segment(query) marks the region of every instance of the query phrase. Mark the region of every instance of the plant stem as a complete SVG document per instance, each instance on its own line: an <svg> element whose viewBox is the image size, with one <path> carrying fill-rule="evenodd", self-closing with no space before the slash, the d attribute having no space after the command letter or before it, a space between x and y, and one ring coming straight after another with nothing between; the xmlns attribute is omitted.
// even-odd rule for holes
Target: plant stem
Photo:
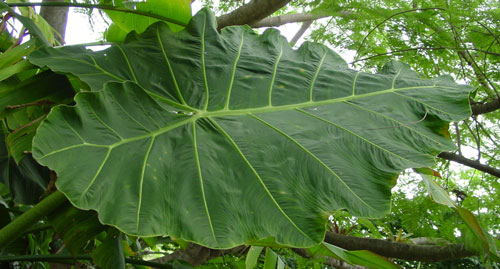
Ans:
<svg viewBox="0 0 500 269"><path fill-rule="evenodd" d="M95 8L104 10L108 10L135 14L149 17L154 18L165 21L182 26L186 27L187 25L186 23L173 19L159 15L148 12L129 9L123 8L107 5L98 5L78 3L56 2L32 2L28 3L5 3L11 7L39 6L62 7L72 7L87 8L91 9Z"/></svg>
<svg viewBox="0 0 500 269"><path fill-rule="evenodd" d="M20 256L0 256L0 262L28 261L52 262L56 262L82 260L92 260L91 255L78 255L74 256L68 255L24 255ZM155 268L174 268L169 264L164 264L147 261L128 258L125 258L125 262L131 264L141 265L148 266Z"/></svg>
<svg viewBox="0 0 500 269"><path fill-rule="evenodd" d="M66 197L61 192L57 191L47 197L32 208L27 211L15 219L0 230L0 246L2 247L6 246L13 241L24 234L25 231L27 230L38 221L52 212L65 202L67 201Z"/></svg>

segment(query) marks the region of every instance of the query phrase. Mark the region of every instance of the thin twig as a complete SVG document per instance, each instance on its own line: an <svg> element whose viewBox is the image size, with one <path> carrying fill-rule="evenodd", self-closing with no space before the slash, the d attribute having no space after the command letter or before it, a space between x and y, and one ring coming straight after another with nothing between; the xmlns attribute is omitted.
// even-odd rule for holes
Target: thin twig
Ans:
<svg viewBox="0 0 500 269"><path fill-rule="evenodd" d="M14 105L6 106L5 109L8 110L14 109L31 106L35 106L50 105L55 104L55 103L49 100L40 100L42 101L39 101L23 104L18 105Z"/></svg>
<svg viewBox="0 0 500 269"><path fill-rule="evenodd" d="M368 36L372 34L376 29L387 21L396 16L411 12L419 11L432 10L445 10L442 8L435 7L433 8L419 8L398 12L388 17L381 22L379 23L369 31L367 35L365 35L360 45L356 51L356 53L354 59L357 59L358 57L359 52L364 45L364 43L368 37Z"/></svg>
<svg viewBox="0 0 500 269"><path fill-rule="evenodd" d="M492 55L499 56L500 56L500 53L496 53L483 50L474 48L449 47L446 46L442 47L423 47L411 48L399 50L383 53L378 54L368 57L357 60L354 61L349 64L351 64L362 61L368 60L376 57L394 54L404 52L418 50L439 50L443 49L464 50L470 50L477 51Z"/></svg>
<svg viewBox="0 0 500 269"><path fill-rule="evenodd" d="M461 144L460 133L459 129L458 124L457 122L454 122L454 124L456 135L456 141L459 155L463 155L461 149Z"/></svg>
<svg viewBox="0 0 500 269"><path fill-rule="evenodd" d="M14 134L20 131L25 128L33 125L42 120L47 116L45 114L36 119L18 128L11 132L11 134Z"/></svg>

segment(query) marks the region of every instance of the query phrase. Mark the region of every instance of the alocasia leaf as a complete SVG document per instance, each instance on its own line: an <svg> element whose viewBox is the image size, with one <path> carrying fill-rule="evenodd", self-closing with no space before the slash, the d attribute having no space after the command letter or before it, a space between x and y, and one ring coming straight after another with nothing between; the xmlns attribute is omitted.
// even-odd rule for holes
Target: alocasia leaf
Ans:
<svg viewBox="0 0 500 269"><path fill-rule="evenodd" d="M335 210L346 208L354 215L362 217L380 217L389 211L391 189L399 172L407 167L430 167L439 152L452 149L454 144L447 139L447 121L462 119L470 115L468 96L470 89L443 78L432 80L420 79L402 64L392 62L379 74L368 74L349 69L343 60L325 46L307 43L294 51L276 30L269 30L260 36L246 26L228 27L218 34L213 13L202 9L184 30L173 34L164 23L153 24L143 35L129 35L125 43L100 52L93 52L80 48L44 49L30 55L30 62L58 71L74 73L98 92L82 92L75 97L76 105L55 107L39 128L34 140L33 153L37 160L58 173L57 187L79 208L97 210L101 222L114 226L127 233L141 236L168 235L214 248L228 248L245 243L252 244L272 240L279 244L297 247L310 247L322 241L328 216Z"/></svg>

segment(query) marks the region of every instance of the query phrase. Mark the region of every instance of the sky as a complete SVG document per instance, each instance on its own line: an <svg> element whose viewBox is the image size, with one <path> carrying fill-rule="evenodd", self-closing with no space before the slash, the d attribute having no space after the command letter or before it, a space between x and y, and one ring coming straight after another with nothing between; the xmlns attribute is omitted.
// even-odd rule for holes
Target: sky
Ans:
<svg viewBox="0 0 500 269"><path fill-rule="evenodd" d="M95 19L94 30L91 26L87 15L82 13L75 12L76 8L70 8L70 12L69 14L65 40L67 45L86 43L102 40L103 33L107 26L100 16L96 13L93 17ZM289 40L293 37L300 27L300 24L295 23L280 27L280 31ZM203 7L201 1L195 1L192 5L192 13L193 15ZM307 36L307 32L306 34L302 36ZM301 43L303 39L302 40L297 43Z"/></svg>

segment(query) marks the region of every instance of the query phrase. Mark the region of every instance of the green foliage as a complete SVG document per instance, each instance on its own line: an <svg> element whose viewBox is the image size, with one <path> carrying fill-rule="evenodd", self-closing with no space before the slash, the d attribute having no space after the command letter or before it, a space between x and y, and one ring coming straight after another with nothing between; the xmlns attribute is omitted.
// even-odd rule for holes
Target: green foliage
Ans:
<svg viewBox="0 0 500 269"><path fill-rule="evenodd" d="M458 147L457 153L498 168L499 113L469 117L468 93L472 88L459 86L447 77L424 81L445 74L473 86L472 104L486 103L498 97L500 48L498 7L494 2L468 1L309 1L295 1L274 14L305 12L333 15L326 23L315 23L308 39L328 43L338 50L355 52L353 66L376 75L350 70L342 59L326 47L306 42L296 52L272 29L259 36L246 27L230 27L217 34L212 16L203 11L186 29L169 23L170 30L162 22L145 29L157 20L124 13L108 12L114 23L107 31L108 39L119 43L100 53L76 47L40 48L40 44L54 45L55 39L50 26L29 7L13 10L1 2L2 22L17 18L31 35L28 43L8 25L0 39L0 228L34 212L25 204L35 204L56 185L72 201L34 226L8 246L0 246L0 260L13 255L28 259L38 254L61 253L60 262L74 254L85 265L118 268L141 262L177 251L189 250L188 240L212 247L230 247L245 243L274 247L251 247L246 259L243 251L208 260L202 268L326 268L330 258L371 267L388 268L394 265L368 251L346 251L324 243L316 246L314 258L301 257L285 246L312 246L321 241L325 229L353 236L378 238L409 244L461 244L480 251L484 256L431 264L395 260L401 266L425 268L484 268L494 259L498 249L500 180L471 169L460 169L444 161L433 167L435 154ZM189 1L149 1L140 3L121 1L106 4L160 14L182 24L190 19ZM241 6L244 1L220 1L218 8L210 1L204 1L222 14ZM404 173L390 195L398 173L406 168L425 168L423 181L412 173ZM46 262L34 260L15 264L34 268L48 266ZM100 223L98 219L132 235L170 235L143 238L127 235ZM191 268L184 262L172 261L167 268ZM456 121L450 134L447 122Z"/></svg>
<svg viewBox="0 0 500 269"><path fill-rule="evenodd" d="M56 107L38 130L33 149L35 158L58 173L57 187L79 208L97 210L103 222L117 227L127 233L141 236L170 235L216 248L227 248L271 237L279 244L308 247L321 242L328 213L344 207L357 216L378 217L388 211L390 190L397 173L404 168L425 166L433 163L433 154L453 148L441 134L448 120L460 120L468 115L467 95L470 90L444 78L421 80L403 64L390 63L376 76L347 69L340 57L324 47L309 42L294 52L274 30L259 36L246 27L233 27L218 34L212 13L201 11L182 32L173 33L162 24L155 24L141 36L131 35L124 44L99 52L89 52L80 48L42 49L29 56L31 63L76 75L99 92L77 94L75 108ZM420 119L424 113L427 121L407 127L404 122ZM184 224L196 218L198 225L192 230ZM186 66L183 57L200 54ZM173 206L182 200L183 210ZM124 201L121 206L114 203L118 198ZM129 170L119 170L125 164ZM360 168L352 170L352 163ZM262 148L270 149L263 155Z"/></svg>

